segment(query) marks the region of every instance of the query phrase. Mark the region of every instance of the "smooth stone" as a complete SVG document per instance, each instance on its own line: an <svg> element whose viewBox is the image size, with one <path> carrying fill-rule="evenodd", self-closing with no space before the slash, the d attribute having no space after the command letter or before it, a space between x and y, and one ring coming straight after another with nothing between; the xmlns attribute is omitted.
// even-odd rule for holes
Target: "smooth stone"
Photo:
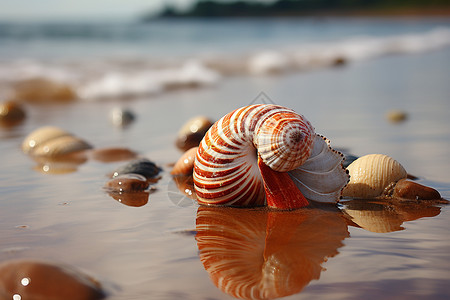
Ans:
<svg viewBox="0 0 450 300"><path fill-rule="evenodd" d="M136 158L137 154L133 151L129 149L125 148L103 148L99 149L96 149L92 150L90 154L92 158L98 161L107 163L109 162L113 162L127 160L131 159Z"/></svg>
<svg viewBox="0 0 450 300"><path fill-rule="evenodd" d="M111 115L111 122L116 126L120 127L124 127L130 124L135 120L135 116L133 112L129 110L120 108L116 108L112 110Z"/></svg>
<svg viewBox="0 0 450 300"><path fill-rule="evenodd" d="M405 179L401 179L403 180L399 180L395 186L393 196L391 197L395 198L415 200L438 200L442 198L439 192L433 188L422 185L412 181Z"/></svg>
<svg viewBox="0 0 450 300"><path fill-rule="evenodd" d="M407 113L403 111L399 110L391 110L387 112L386 117L391 123L400 123L406 121L408 117Z"/></svg>
<svg viewBox="0 0 450 300"><path fill-rule="evenodd" d="M109 193L109 194L112 198L118 202L127 206L134 207L140 207L146 205L148 202L149 196L149 192L136 192L132 193Z"/></svg>
<svg viewBox="0 0 450 300"><path fill-rule="evenodd" d="M148 179L154 178L159 174L161 170L156 164L145 158L142 158L131 161L122 167L120 167L113 172L113 178L120 175L132 173L141 175Z"/></svg>
<svg viewBox="0 0 450 300"><path fill-rule="evenodd" d="M171 175L192 175L193 173L194 164L196 155L198 148L199 147L193 147L184 153L175 164L171 172Z"/></svg>
<svg viewBox="0 0 450 300"><path fill-rule="evenodd" d="M25 111L21 105L14 101L7 101L5 102L0 104L0 120L1 124L6 126L10 125L13 126L20 123L21 122L25 119L26 115Z"/></svg>
<svg viewBox="0 0 450 300"><path fill-rule="evenodd" d="M125 193L140 192L145 190L149 185L145 177L141 175L137 174L133 174L129 173L131 174L126 174L120 175L108 181L105 185L106 189L111 192L121 193Z"/></svg>
<svg viewBox="0 0 450 300"><path fill-rule="evenodd" d="M212 125L213 123L211 120L203 116L197 116L187 121L181 128L178 133L176 141L176 145L180 150L186 151L191 148L199 145L205 134Z"/></svg>
<svg viewBox="0 0 450 300"><path fill-rule="evenodd" d="M50 263L31 260L18 260L14 261L7 261L0 265L0 299L6 299L39 300L43 299L62 300L70 300L81 299L90 300L103 299L106 295L102 290L100 284L92 278L66 266L63 266Z"/></svg>
<svg viewBox="0 0 450 300"><path fill-rule="evenodd" d="M71 86L65 83L53 81L43 78L36 78L32 79L24 80L15 84L15 93L14 100L25 101L36 103L59 102L66 102L74 100L77 98L76 92L74 90Z"/></svg>

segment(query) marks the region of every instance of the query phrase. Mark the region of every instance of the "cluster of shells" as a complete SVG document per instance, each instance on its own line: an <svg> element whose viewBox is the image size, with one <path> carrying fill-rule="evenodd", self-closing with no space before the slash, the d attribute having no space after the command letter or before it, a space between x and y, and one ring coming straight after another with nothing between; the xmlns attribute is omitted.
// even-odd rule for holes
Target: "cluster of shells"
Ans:
<svg viewBox="0 0 450 300"><path fill-rule="evenodd" d="M409 179L409 175L403 166L393 158L383 154L370 154L355 159L346 169L350 178L345 188L337 191L343 197L347 199L392 199L415 200L437 200L442 199L438 191L432 188L424 186ZM190 198L196 198L191 176L193 167L198 150L198 146L203 136L211 126L212 122L205 117L200 116L190 120L183 126L178 135L176 145L185 152L174 166L171 173L182 192ZM310 174L316 172L316 165L314 165L308 170L308 174L301 181L309 181L308 185L315 186L314 182L318 182L316 177L309 180ZM325 138L324 150L329 147L329 142ZM323 156L321 160L331 157L331 155ZM341 176L341 173L336 172L336 176ZM339 155L340 153L331 149L333 151ZM307 194L309 189L304 189ZM316 150L317 153L323 150Z"/></svg>

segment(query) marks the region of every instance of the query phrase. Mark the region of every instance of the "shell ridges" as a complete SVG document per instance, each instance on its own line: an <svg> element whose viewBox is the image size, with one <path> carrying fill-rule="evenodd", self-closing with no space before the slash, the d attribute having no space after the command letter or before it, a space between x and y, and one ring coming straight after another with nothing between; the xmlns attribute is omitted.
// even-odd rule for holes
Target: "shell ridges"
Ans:
<svg viewBox="0 0 450 300"><path fill-rule="evenodd" d="M337 201L341 195L341 190L348 181L348 176L342 165L343 155L331 148L327 139L315 134L313 126L301 115L290 109L278 105L264 104L256 104L237 109L224 116L211 127L201 142L195 158L193 180L199 204L224 205L257 206L266 204L264 185L257 162L259 156L264 165L277 172L285 172L292 171L291 177L298 181L297 187L306 191L306 197L316 201L331 202Z"/></svg>

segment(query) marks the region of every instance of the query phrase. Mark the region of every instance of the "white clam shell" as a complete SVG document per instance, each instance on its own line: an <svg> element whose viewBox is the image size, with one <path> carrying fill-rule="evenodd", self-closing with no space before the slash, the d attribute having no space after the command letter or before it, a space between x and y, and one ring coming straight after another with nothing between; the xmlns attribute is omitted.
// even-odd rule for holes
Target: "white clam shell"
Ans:
<svg viewBox="0 0 450 300"><path fill-rule="evenodd" d="M373 198L380 197L389 185L396 182L401 179L407 177L407 173L403 166L394 159L386 155L380 154L370 154L359 158L350 164L347 169L348 169L350 177L350 181L343 191L343 196L357 198Z"/></svg>

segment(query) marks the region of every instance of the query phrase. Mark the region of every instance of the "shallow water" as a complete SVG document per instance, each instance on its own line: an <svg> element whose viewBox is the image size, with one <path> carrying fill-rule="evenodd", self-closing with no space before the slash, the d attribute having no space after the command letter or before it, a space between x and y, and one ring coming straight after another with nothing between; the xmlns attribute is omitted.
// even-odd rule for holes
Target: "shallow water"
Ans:
<svg viewBox="0 0 450 300"><path fill-rule="evenodd" d="M18 258L38 258L72 265L99 279L110 293L110 299L230 299L234 286L253 281L240 277L263 272L261 259L270 257L272 265L264 265L277 274L265 277L266 286L253 290L274 297L271 278L279 279L278 295L292 298L349 299L447 299L450 295L449 281L450 275L450 207L443 205L425 207L373 204L343 203L342 210L353 218L353 224L341 212L319 209L288 215L268 216L266 212L240 211L224 215L215 211L203 218L198 206L187 201L180 203L181 198L169 174L170 166L180 155L174 144L177 131L186 120L196 115L205 115L215 119L240 106L247 105L258 96L292 108L306 116L318 132L328 137L335 148L343 148L358 156L371 153L386 153L402 163L409 173L419 177L419 182L437 188L444 198L450 199L450 107L449 94L450 50L446 49L411 55L393 55L349 64L341 67L273 76L253 77L241 75L225 78L221 84L205 88L173 91L164 94L127 101L73 102L65 104L26 105L28 116L23 124L10 129L0 128L0 151L3 158L0 176L0 261ZM97 148L111 146L129 147L165 169L145 205L138 207L129 206L114 199L102 190L107 174L124 162L106 163L90 160L78 166L75 172L63 174L49 174L19 150L22 140L32 130L47 124L59 126L89 141ZM227 251L234 248L203 250L202 238L217 239L217 230L226 230L234 226L247 237L229 235L227 243L242 245L244 249L232 253L250 265L228 268L221 272L208 264L208 255L226 266ZM125 129L114 128L109 119L109 112L118 105L136 112L137 120ZM384 114L393 108L407 111L408 119L399 125L388 122ZM267 222L272 222L275 234L266 237ZM211 228L199 228L198 224L216 224ZM228 283L227 288L215 286L216 282ZM286 232L285 227L295 228L295 232ZM230 215L237 221L229 224ZM250 266L251 258L259 260Z"/></svg>

